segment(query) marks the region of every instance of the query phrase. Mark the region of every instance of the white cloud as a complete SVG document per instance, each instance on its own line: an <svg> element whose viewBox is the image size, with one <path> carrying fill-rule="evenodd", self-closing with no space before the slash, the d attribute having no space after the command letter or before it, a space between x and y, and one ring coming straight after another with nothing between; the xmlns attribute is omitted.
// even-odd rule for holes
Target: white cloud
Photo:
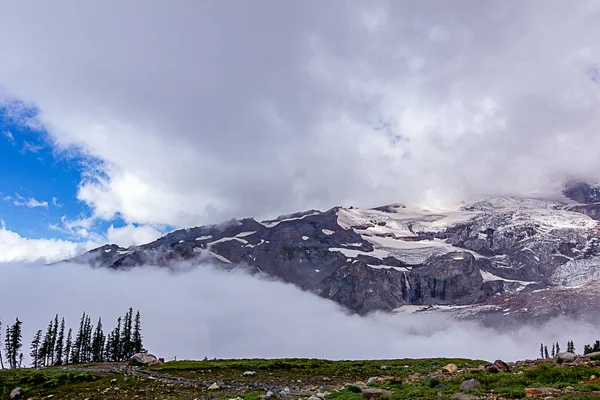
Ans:
<svg viewBox="0 0 600 400"><path fill-rule="evenodd" d="M46 201L40 201L36 199L31 197L27 199L16 193L15 196L15 200L14 198L13 204L17 206L22 206L30 208L35 208L39 207L48 208L48 202ZM7 200L7 196L3 199ZM8 197L9 200L13 198L9 197Z"/></svg>
<svg viewBox="0 0 600 400"><path fill-rule="evenodd" d="M129 223L169 224L181 227L251 215L265 217L310 208L326 208L337 204L370 206L393 202L449 201L491 193L520 194L556 187L566 177L599 179L600 173L596 150L600 145L599 87L592 72L600 60L598 2L482 2L467 0L456 2L316 2L302 5L264 0L252 4L236 1L237 14L218 1L171 5L107 1L93 7L81 2L62 1L42 6L18 2L4 8L0 20L0 45L7 57L0 67L0 85L9 95L35 104L56 148L80 150L105 162L80 184L78 198L90 205L98 218L109 219L118 213ZM24 32L19 22L26 16L34 28Z"/></svg>
<svg viewBox="0 0 600 400"><path fill-rule="evenodd" d="M28 152L37 153L43 148L42 146L33 144L29 142L25 141L23 144L23 148L22 151L23 153Z"/></svg>
<svg viewBox="0 0 600 400"><path fill-rule="evenodd" d="M31 261L53 262L60 261L69 258L98 246L96 243L78 243L57 239L32 239L23 237L17 233L6 228L4 221L0 220L0 263L22 261L33 262Z"/></svg>
<svg viewBox="0 0 600 400"><path fill-rule="evenodd" d="M10 144L14 146L15 144L15 140L13 135L10 131L6 130L4 131L2 131L2 135L6 137Z"/></svg>
<svg viewBox="0 0 600 400"><path fill-rule="evenodd" d="M301 291L292 285L256 279L240 271L224 272L204 266L182 274L159 268L138 268L127 272L65 264L50 266L7 264L1 266L3 277L0 281L0 304L12 304L9 308L2 308L0 317L7 322L18 316L24 323L24 343L28 343L35 331L43 328L56 312L65 317L68 325L75 328L82 312L86 311L94 320L102 316L106 331L112 329L115 319L131 306L141 311L145 347L159 356L198 359L205 357L314 357L336 359L365 359L419 357L466 357L491 360L498 359L512 360L537 357L540 342L552 343L574 340L578 347L597 339L598 329L582 322L556 320L540 328L520 327L511 332L502 333L470 323L459 323L437 316L395 315L378 314L366 317L347 314L332 302ZM48 290L52 290L52 301L48 301Z"/></svg>
<svg viewBox="0 0 600 400"><path fill-rule="evenodd" d="M111 243L116 244L122 247L126 247L145 244L155 240L162 236L162 232L156 228L150 225L136 226L129 224L125 226L116 228L112 224L108 229L106 235L108 242Z"/></svg>

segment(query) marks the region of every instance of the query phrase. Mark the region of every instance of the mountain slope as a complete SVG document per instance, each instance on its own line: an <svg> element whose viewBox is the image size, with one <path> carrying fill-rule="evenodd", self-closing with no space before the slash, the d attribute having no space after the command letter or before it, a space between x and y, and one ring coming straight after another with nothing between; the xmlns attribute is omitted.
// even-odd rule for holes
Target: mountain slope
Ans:
<svg viewBox="0 0 600 400"><path fill-rule="evenodd" d="M551 288L563 288L600 283L599 229L597 221L587 213L581 213L576 204L530 199L492 198L441 212L390 205L374 209L336 208L323 212L313 210L262 222L252 219L232 220L225 224L198 227L176 231L146 245L125 249L111 244L94 250L69 261L111 268L129 268L144 264L165 265L175 261L193 260L198 263L216 264L224 268L243 267L254 273L268 274L335 301L351 310L362 314L377 310L390 311L413 305L469 306L490 304L500 298L512 298L523 293L536 293ZM574 197L588 199L578 191Z"/></svg>

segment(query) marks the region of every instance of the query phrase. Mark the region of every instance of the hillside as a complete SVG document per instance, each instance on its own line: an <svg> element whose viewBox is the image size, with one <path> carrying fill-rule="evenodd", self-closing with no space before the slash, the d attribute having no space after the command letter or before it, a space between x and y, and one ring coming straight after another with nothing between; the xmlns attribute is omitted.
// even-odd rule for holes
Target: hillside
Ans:
<svg viewBox="0 0 600 400"><path fill-rule="evenodd" d="M147 264L166 266L182 261L211 264L227 269L238 267L247 269L251 273L268 274L338 303L352 311L362 314L374 311L450 311L462 317L481 319L488 324L502 324L517 321L540 322L559 315L583 317L594 321L600 308L597 285L600 281L600 232L595 211L598 207L596 186L577 184L569 187L561 201L515 198L491 198L442 210L430 210L391 205L370 209L336 207L324 212L312 210L260 222L250 218L214 225L178 230L148 244L125 249L114 245L104 246L68 261L116 269L125 269Z"/></svg>
<svg viewBox="0 0 600 400"><path fill-rule="evenodd" d="M45 398L74 399L239 399L247 400L270 399L290 400L295 399L322 399L357 400L366 398L421 399L508 399L531 397L574 399L599 398L600 391L600 361L579 357L576 361L557 364L548 360L536 360L505 364L500 361L490 364L484 361L459 359L418 359L359 361L332 361L312 359L234 360L215 360L170 362L161 366L146 368L129 367L123 364L95 364L37 369L0 370L0 396L5 399L12 392L21 394L13 398L41 399Z"/></svg>

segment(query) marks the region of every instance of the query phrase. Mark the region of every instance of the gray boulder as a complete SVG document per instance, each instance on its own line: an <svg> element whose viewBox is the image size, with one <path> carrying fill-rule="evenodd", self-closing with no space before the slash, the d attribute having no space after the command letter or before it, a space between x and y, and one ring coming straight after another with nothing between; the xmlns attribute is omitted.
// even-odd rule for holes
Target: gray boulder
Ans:
<svg viewBox="0 0 600 400"><path fill-rule="evenodd" d="M151 366L160 365L164 364L155 356L150 354L138 353L131 357L129 361L129 365L136 366Z"/></svg>
<svg viewBox="0 0 600 400"><path fill-rule="evenodd" d="M460 390L465 391L471 390L476 388L480 386L481 385L480 382L475 379L469 379L471 380L466 380L462 382L460 386Z"/></svg>
<svg viewBox="0 0 600 400"><path fill-rule="evenodd" d="M23 390L19 387L18 387L14 389L13 389L10 394L9 397L10 400L16 399L20 396L22 392L20 391Z"/></svg>
<svg viewBox="0 0 600 400"><path fill-rule="evenodd" d="M569 352L561 352L557 354L556 353L555 360L562 359L563 361L570 362L575 361L577 357L577 355L573 353Z"/></svg>

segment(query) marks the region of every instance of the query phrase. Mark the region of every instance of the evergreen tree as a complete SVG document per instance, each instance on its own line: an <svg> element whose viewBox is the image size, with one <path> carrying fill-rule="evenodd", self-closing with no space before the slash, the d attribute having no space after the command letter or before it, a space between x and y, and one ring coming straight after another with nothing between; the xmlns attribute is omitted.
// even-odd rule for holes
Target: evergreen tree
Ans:
<svg viewBox="0 0 600 400"><path fill-rule="evenodd" d="M69 329L65 346L64 353L64 363L68 365L71 361L70 356L71 358L72 340L72 330L70 327Z"/></svg>
<svg viewBox="0 0 600 400"><path fill-rule="evenodd" d="M546 359L550 358L549 357L548 349L547 346L544 346L544 354Z"/></svg>
<svg viewBox="0 0 600 400"><path fill-rule="evenodd" d="M14 367L12 363L12 341L11 339L12 335L12 331L10 325L7 325L6 329L5 340L5 346L4 348L9 368L13 370Z"/></svg>
<svg viewBox="0 0 600 400"><path fill-rule="evenodd" d="M82 350L84 337L84 333L86 317L86 313L84 312L80 320L79 329L74 341L73 346L71 358L72 363L77 364L81 362Z"/></svg>
<svg viewBox="0 0 600 400"><path fill-rule="evenodd" d="M112 338L112 347L111 351L112 353L113 361L121 361L122 349L122 345L120 336L121 324L121 316L117 320L117 325L113 331Z"/></svg>
<svg viewBox="0 0 600 400"><path fill-rule="evenodd" d="M135 321L133 331L133 350L137 353L141 352L141 351L143 347L141 328L141 318L139 310L138 310L135 317Z"/></svg>
<svg viewBox="0 0 600 400"><path fill-rule="evenodd" d="M540 346L540 358L544 358L544 347L543 342Z"/></svg>
<svg viewBox="0 0 600 400"><path fill-rule="evenodd" d="M52 337L53 321L51 320L47 328L42 344L41 352L42 360L42 366L51 366L51 361L53 354L52 341Z"/></svg>
<svg viewBox="0 0 600 400"><path fill-rule="evenodd" d="M31 350L30 354L32 365L35 369L36 368L40 366L40 350L42 331L38 330L35 335L32 341L30 349Z"/></svg>
<svg viewBox="0 0 600 400"><path fill-rule="evenodd" d="M21 327L22 323L17 317L15 322L11 327L7 326L6 336L5 341L5 353L9 363L10 368L13 369L17 368L21 365L19 356L22 345L22 336Z"/></svg>
<svg viewBox="0 0 600 400"><path fill-rule="evenodd" d="M51 351L50 352L50 361L51 365L55 365L56 360L56 356L55 351L57 338L58 324L58 314L55 315L54 323L52 327L52 332L50 346Z"/></svg>
<svg viewBox="0 0 600 400"><path fill-rule="evenodd" d="M592 352L592 348L589 344L585 344L587 345L584 345L584 355L587 354L591 353Z"/></svg>
<svg viewBox="0 0 600 400"><path fill-rule="evenodd" d="M81 358L82 358L81 362L91 362L92 344L92 329L91 320L88 314L85 320L84 327L82 343L82 354Z"/></svg>
<svg viewBox="0 0 600 400"><path fill-rule="evenodd" d="M552 347L551 353L553 359L554 358L556 354L555 351L555 345L553 342Z"/></svg>
<svg viewBox="0 0 600 400"><path fill-rule="evenodd" d="M104 357L105 361L110 362L114 361L112 353L113 345L113 343L112 332L107 335L107 336L105 344L104 353Z"/></svg>
<svg viewBox="0 0 600 400"><path fill-rule="evenodd" d="M558 342L556 342L556 352L557 354L560 353L560 347Z"/></svg>
<svg viewBox="0 0 600 400"><path fill-rule="evenodd" d="M101 318L99 318L96 328L93 335L92 344L92 361L96 362L100 362L104 361L104 345L105 339L104 334L102 329L102 325Z"/></svg>
<svg viewBox="0 0 600 400"><path fill-rule="evenodd" d="M2 352L0 350L0 365L1 369L4 369L4 365L2 356ZM2 327L2 323L0 319L0 342L1 344Z"/></svg>
<svg viewBox="0 0 600 400"><path fill-rule="evenodd" d="M55 346L56 363L57 365L61 365L63 364L63 360L64 338L65 322L64 317L61 320L60 328Z"/></svg>
<svg viewBox="0 0 600 400"><path fill-rule="evenodd" d="M133 312L133 308L130 307L128 311L125 315L123 319L123 325L121 333L121 359L126 360L130 357L133 348L132 337L132 326Z"/></svg>

